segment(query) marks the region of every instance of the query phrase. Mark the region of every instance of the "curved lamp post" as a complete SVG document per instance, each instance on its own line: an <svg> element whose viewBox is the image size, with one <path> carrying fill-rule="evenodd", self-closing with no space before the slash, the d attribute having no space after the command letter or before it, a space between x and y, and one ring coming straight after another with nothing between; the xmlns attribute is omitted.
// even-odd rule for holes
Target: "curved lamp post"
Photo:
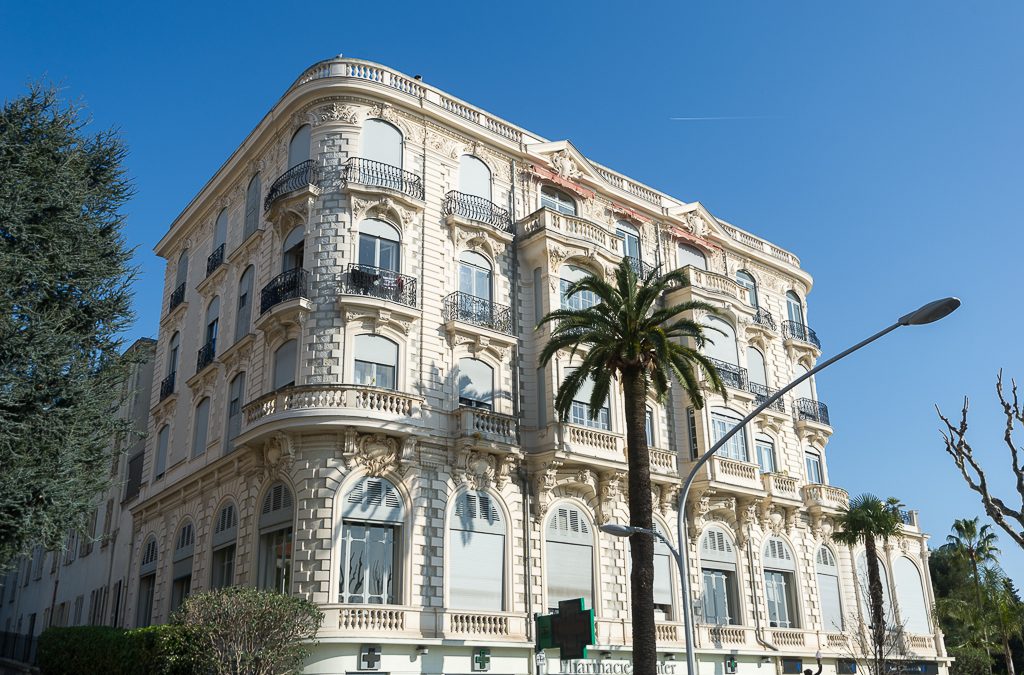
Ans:
<svg viewBox="0 0 1024 675"><path fill-rule="evenodd" d="M614 536L627 537L635 533L649 534L662 540L670 549L680 569L682 592L682 610L684 621L688 675L697 675L696 661L693 649L694 639L693 617L690 605L691 591L688 569L688 543L686 539L684 523L685 507L689 491L700 469L730 438L741 430L753 419L789 391L827 367L900 327L932 323L945 317L957 309L962 302L956 297L947 297L927 304L899 318L895 323L823 362L794 380L767 398L730 430L696 461L683 484L678 503L677 522L677 540L680 544L678 552L666 538L653 530L616 524L607 524L600 527L601 531Z"/></svg>

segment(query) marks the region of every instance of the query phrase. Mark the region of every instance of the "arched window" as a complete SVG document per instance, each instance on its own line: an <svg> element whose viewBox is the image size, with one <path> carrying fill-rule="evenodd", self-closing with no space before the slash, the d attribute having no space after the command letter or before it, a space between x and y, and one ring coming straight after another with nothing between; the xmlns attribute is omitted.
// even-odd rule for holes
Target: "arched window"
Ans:
<svg viewBox="0 0 1024 675"><path fill-rule="evenodd" d="M757 460L761 473L774 473L776 470L776 461L774 447L774 441L769 437L763 434L758 434L755 438L755 445Z"/></svg>
<svg viewBox="0 0 1024 675"><path fill-rule="evenodd" d="M271 486L264 497L259 522L259 563L257 584L259 588L268 589L287 594L291 592L291 580L293 533L293 499L291 491L280 481Z"/></svg>
<svg viewBox="0 0 1024 675"><path fill-rule="evenodd" d="M568 291L572 284L591 274L590 270L571 265L563 265L560 270L560 281L561 305L563 309L581 310L594 306L599 302L596 295L588 290L579 291L569 296Z"/></svg>
<svg viewBox="0 0 1024 675"><path fill-rule="evenodd" d="M823 629L827 632L841 632L844 628L838 567L835 555L829 548L823 545L819 548L816 558L816 566L818 586L821 605Z"/></svg>
<svg viewBox="0 0 1024 675"><path fill-rule="evenodd" d="M491 201L491 173L489 167L479 158L467 154L461 156L459 171L459 192Z"/></svg>
<svg viewBox="0 0 1024 675"><path fill-rule="evenodd" d="M635 270L639 275L639 264L642 260L642 256L639 231L636 227L627 221L620 220L616 222L616 235L622 238L622 252L624 256L632 259Z"/></svg>
<svg viewBox="0 0 1024 675"><path fill-rule="evenodd" d="M568 504L562 504L552 510L546 526L546 573L547 607L549 611L556 611L560 601L583 597L585 607L593 607L593 546L592 525L584 513L576 507Z"/></svg>
<svg viewBox="0 0 1024 675"><path fill-rule="evenodd" d="M399 168L403 167L403 137L398 128L381 119L372 118L365 121L362 136L362 158Z"/></svg>
<svg viewBox="0 0 1024 675"><path fill-rule="evenodd" d="M225 244L227 236L228 218L228 212L226 208L222 208L219 213L215 221L214 231L213 248L214 253L219 248Z"/></svg>
<svg viewBox="0 0 1024 675"><path fill-rule="evenodd" d="M857 582L861 607L864 623L870 626L872 622L871 618L868 567L866 551L862 551L857 560ZM890 592L890 588L887 569L881 559L878 559L879 575L883 593L883 614L890 625L894 623L894 615Z"/></svg>
<svg viewBox="0 0 1024 675"><path fill-rule="evenodd" d="M645 437L648 447L652 447L655 445L654 422L654 411L649 405L645 409Z"/></svg>
<svg viewBox="0 0 1024 675"><path fill-rule="evenodd" d="M929 613L923 591L921 574L916 565L907 556L901 556L895 560L893 574L896 593L902 620L906 631L915 634L930 634Z"/></svg>
<svg viewBox="0 0 1024 675"><path fill-rule="evenodd" d="M259 225L261 186L260 176L257 172L250 181L246 191L245 214L243 236L243 241L257 231Z"/></svg>
<svg viewBox="0 0 1024 675"><path fill-rule="evenodd" d="M398 345L391 340L377 335L364 334L355 336L354 341L354 375L356 384L374 386L389 389L396 389L397 382Z"/></svg>
<svg viewBox="0 0 1024 675"><path fill-rule="evenodd" d="M748 347L747 352L747 365L749 382L763 387L767 387L767 378L765 358L762 352L754 347ZM763 394L767 395L766 390Z"/></svg>
<svg viewBox="0 0 1024 675"><path fill-rule="evenodd" d="M728 408L711 408L712 443L716 443L724 437L734 427L742 420L743 416ZM746 430L742 429L727 441L725 445L715 454L741 461L750 461L747 447Z"/></svg>
<svg viewBox="0 0 1024 675"><path fill-rule="evenodd" d="M449 519L450 530L448 558L448 584L449 606L453 608L489 611L502 611L504 607L504 575L506 526L491 495L482 492L461 494Z"/></svg>
<svg viewBox="0 0 1024 675"><path fill-rule="evenodd" d="M242 414L242 406L244 405L245 387L245 372L240 372L231 381L229 387L229 399L226 440L225 445L226 452L231 452L234 448L234 438L238 436L241 430Z"/></svg>
<svg viewBox="0 0 1024 675"><path fill-rule="evenodd" d="M211 587L215 589L228 587L234 583L234 567L238 525L237 512L235 506L231 501L221 508L215 521L212 542L213 558L212 562Z"/></svg>
<svg viewBox="0 0 1024 675"><path fill-rule="evenodd" d="M486 309L488 314L485 318L489 319L489 302L491 298L492 272L491 264L484 256L472 251L465 251L460 254L459 261L459 289L461 293L488 301Z"/></svg>
<svg viewBox="0 0 1024 675"><path fill-rule="evenodd" d="M164 475L166 464L169 442L169 435L170 429L169 425L165 424L158 430L156 453L154 464L154 481L160 478Z"/></svg>
<svg viewBox="0 0 1024 675"><path fill-rule="evenodd" d="M459 405L493 410L494 395L493 391L494 373L493 368L484 362L473 358L460 358L458 366Z"/></svg>
<svg viewBox="0 0 1024 675"><path fill-rule="evenodd" d="M598 410L595 419L591 419L590 412L591 408L590 403L595 384L593 378L588 377L574 395L570 413L570 423L608 431L610 428L610 411L608 398L604 402ZM567 366L564 370L564 377L568 378L576 368Z"/></svg>
<svg viewBox="0 0 1024 675"><path fill-rule="evenodd" d="M748 304L755 308L758 308L758 295L756 282L753 276L747 270L739 270L736 274L736 280L738 284L746 290Z"/></svg>
<svg viewBox="0 0 1024 675"><path fill-rule="evenodd" d="M787 291L786 297L788 321L789 320L803 326L805 322L804 317L802 303L798 295L792 291Z"/></svg>
<svg viewBox="0 0 1024 675"><path fill-rule="evenodd" d="M378 477L364 477L351 488L345 497L342 509L342 523L339 586L339 602L365 604L399 604L400 534L404 518L404 506L398 491L388 480Z"/></svg>
<svg viewBox="0 0 1024 675"><path fill-rule="evenodd" d="M143 546L139 572L139 587L136 616L136 627L142 627L149 626L152 621L152 616L156 574L158 559L158 546L155 536L150 535Z"/></svg>
<svg viewBox="0 0 1024 675"><path fill-rule="evenodd" d="M814 400L814 396L811 383L811 377L802 381L795 389L795 396L799 399L803 399ZM797 364L795 368L796 377L798 377L808 372L808 370L803 364Z"/></svg>
<svg viewBox="0 0 1024 675"><path fill-rule="evenodd" d="M204 350L208 350L207 357L211 362L216 351L216 341L218 333L219 323L219 296L215 296L208 305L205 317ZM203 360L202 353L199 360ZM199 369L203 368L202 364Z"/></svg>
<svg viewBox="0 0 1024 675"><path fill-rule="evenodd" d="M304 226L300 225L292 229L287 236L284 241L282 249L283 253L282 268L283 273L295 269L300 269L303 267L304 247Z"/></svg>
<svg viewBox="0 0 1024 675"><path fill-rule="evenodd" d="M189 259L189 253L186 248L179 256L176 268L176 278L175 285L176 289L186 284L188 275Z"/></svg>
<svg viewBox="0 0 1024 675"><path fill-rule="evenodd" d="M392 224L376 219L366 219L359 225L359 266L366 266L396 272L400 272L401 237L399 232Z"/></svg>
<svg viewBox="0 0 1024 675"><path fill-rule="evenodd" d="M544 185L541 189L541 196L540 201L541 207L548 208L564 214L573 216L577 215L577 209L575 200L565 193L552 187Z"/></svg>
<svg viewBox="0 0 1024 675"><path fill-rule="evenodd" d="M168 356L167 369L168 377L175 375L177 370L180 347L180 334L176 331L172 336L169 342L168 351Z"/></svg>
<svg viewBox="0 0 1024 675"><path fill-rule="evenodd" d="M804 453L806 474L807 482L811 484L824 484L824 475L820 453L816 450L812 448L807 448Z"/></svg>
<svg viewBox="0 0 1024 675"><path fill-rule="evenodd" d="M204 397L195 408L194 416L193 429L192 458L203 455L206 451L208 440L208 428L209 422L210 400L208 397Z"/></svg>
<svg viewBox="0 0 1024 675"><path fill-rule="evenodd" d="M288 167L292 168L310 159L311 142L310 129L310 125L302 125L293 135L289 144L288 159Z"/></svg>
<svg viewBox="0 0 1024 675"><path fill-rule="evenodd" d="M763 562L765 578L765 589L770 627L789 628L800 628L797 613L797 591L795 581L796 568L793 553L785 541L778 537L768 537L763 550Z"/></svg>
<svg viewBox="0 0 1024 675"><path fill-rule="evenodd" d="M238 295L235 334L234 338L236 342L249 333L251 322L251 311L253 295L254 273L254 268L250 265L244 271L240 278L238 289Z"/></svg>
<svg viewBox="0 0 1024 675"><path fill-rule="evenodd" d="M181 604L190 592L192 576L195 538L194 528L191 520L186 520L178 532L173 557L171 599L170 611L174 612Z"/></svg>
<svg viewBox="0 0 1024 675"><path fill-rule="evenodd" d="M677 249L678 263L679 267L691 266L703 270L707 270L707 264L705 254L699 249L686 243L677 243Z"/></svg>
<svg viewBox="0 0 1024 675"><path fill-rule="evenodd" d="M296 380L298 343L296 339L292 339L283 343L275 350L273 358L273 386L275 390L288 386L294 385Z"/></svg>
<svg viewBox="0 0 1024 675"><path fill-rule="evenodd" d="M701 538L700 553L703 582L702 599L704 622L713 625L727 625L739 623L737 583L737 564L735 550L731 537L719 527L709 526Z"/></svg>
<svg viewBox="0 0 1024 675"><path fill-rule="evenodd" d="M706 332L708 341L705 351L707 356L727 365L734 367L732 369L718 370L723 380L728 386L737 387L740 381L738 374L738 356L735 330L731 324L721 318L708 315L705 320L705 324L708 328Z"/></svg>

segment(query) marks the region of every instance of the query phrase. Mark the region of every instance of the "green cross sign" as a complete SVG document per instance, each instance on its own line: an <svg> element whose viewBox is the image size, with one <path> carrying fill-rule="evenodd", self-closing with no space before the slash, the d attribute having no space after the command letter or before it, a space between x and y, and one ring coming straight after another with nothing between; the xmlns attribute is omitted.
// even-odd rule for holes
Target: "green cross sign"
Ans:
<svg viewBox="0 0 1024 675"><path fill-rule="evenodd" d="M559 648L561 660L583 659L587 658L586 647L595 643L594 617L593 610L585 610L583 597L559 602L558 614L540 616L536 617L537 651L552 648Z"/></svg>
<svg viewBox="0 0 1024 675"><path fill-rule="evenodd" d="M489 671L491 657L490 656L490 650L485 648L480 648L475 651L472 661L472 670L475 672L482 672Z"/></svg>

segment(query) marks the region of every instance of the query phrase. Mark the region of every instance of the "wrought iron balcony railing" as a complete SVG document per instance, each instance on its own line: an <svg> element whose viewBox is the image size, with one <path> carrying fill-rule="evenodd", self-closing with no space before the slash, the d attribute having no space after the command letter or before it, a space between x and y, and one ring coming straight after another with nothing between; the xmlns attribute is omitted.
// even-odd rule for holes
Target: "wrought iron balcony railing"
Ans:
<svg viewBox="0 0 1024 675"><path fill-rule="evenodd" d="M340 284L341 293L364 295L395 302L412 307L417 307L417 281L414 277L403 275L388 269L354 263L348 265L347 270L341 275Z"/></svg>
<svg viewBox="0 0 1024 675"><path fill-rule="evenodd" d="M757 308L753 318L753 323L773 331L777 330L776 322L770 312L762 308Z"/></svg>
<svg viewBox="0 0 1024 675"><path fill-rule="evenodd" d="M444 307L444 315L446 320L456 320L461 321L511 335L512 331L512 322L511 307L497 304L485 299L461 292L454 292L445 298Z"/></svg>
<svg viewBox="0 0 1024 675"><path fill-rule="evenodd" d="M274 181L267 193L264 203L264 210L268 211L274 202L281 196L308 186L320 186L320 168L315 160L309 159L290 168Z"/></svg>
<svg viewBox="0 0 1024 675"><path fill-rule="evenodd" d="M747 390L748 378L747 370L736 365L717 359L708 357L708 359L715 367L721 379L726 386L734 389Z"/></svg>
<svg viewBox="0 0 1024 675"><path fill-rule="evenodd" d="M282 273L270 281L261 291L261 314L265 313L272 307L285 301L300 298L308 298L310 273L302 268L295 268Z"/></svg>
<svg viewBox="0 0 1024 675"><path fill-rule="evenodd" d="M175 387L176 372L172 372L160 382L160 393L159 397L161 401L165 399L173 393L174 393Z"/></svg>
<svg viewBox="0 0 1024 675"><path fill-rule="evenodd" d="M771 396L775 394L778 390L766 386L755 382L748 382L748 391L755 395L755 405L760 405ZM768 408L781 412L785 412L784 401L780 398L771 404Z"/></svg>
<svg viewBox="0 0 1024 675"><path fill-rule="evenodd" d="M185 294L185 282L179 284L170 295L168 312L172 311L177 307L183 303Z"/></svg>
<svg viewBox="0 0 1024 675"><path fill-rule="evenodd" d="M792 338L812 345L819 349L821 348L821 344L815 332L809 327L801 323L790 320L787 320L782 322L784 336L788 338Z"/></svg>
<svg viewBox="0 0 1024 675"><path fill-rule="evenodd" d="M828 409L824 403L808 398L800 398L795 401L796 412L798 419L812 421L827 425L830 425Z"/></svg>
<svg viewBox="0 0 1024 675"><path fill-rule="evenodd" d="M484 198L452 190L446 193L443 205L443 212L447 215L458 215L473 221L484 223L504 232L512 233L512 221L509 211Z"/></svg>
<svg viewBox="0 0 1024 675"><path fill-rule="evenodd" d="M641 280L646 278L654 270L654 266L648 264L635 257L630 256L626 258L629 262L630 266L636 274Z"/></svg>
<svg viewBox="0 0 1024 675"><path fill-rule="evenodd" d="M216 338L213 338L199 349L197 356L197 362L196 371L197 373L201 371L213 362L215 356Z"/></svg>
<svg viewBox="0 0 1024 675"><path fill-rule="evenodd" d="M224 261L225 245L226 244L222 243L217 247L216 247L207 259L206 272L207 277L211 275Z"/></svg>
<svg viewBox="0 0 1024 675"><path fill-rule="evenodd" d="M380 162L363 158L354 157L349 159L345 167L344 177L345 183L354 183L374 187L379 187L397 191L419 200L424 199L424 191L423 182L421 177L397 167Z"/></svg>

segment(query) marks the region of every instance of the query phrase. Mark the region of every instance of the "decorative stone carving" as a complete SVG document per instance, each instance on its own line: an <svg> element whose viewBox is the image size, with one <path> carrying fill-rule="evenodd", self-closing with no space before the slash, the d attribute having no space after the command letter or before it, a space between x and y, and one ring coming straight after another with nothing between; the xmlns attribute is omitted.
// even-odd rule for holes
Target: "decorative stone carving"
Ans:
<svg viewBox="0 0 1024 675"><path fill-rule="evenodd" d="M382 197L378 199L362 199L357 197L352 199L352 211L356 221L366 217L380 217L391 220L396 221L404 227L412 225L415 214L412 210L405 208L389 197Z"/></svg>
<svg viewBox="0 0 1024 675"><path fill-rule="evenodd" d="M538 519L542 518L546 512L550 503L552 490L556 487L558 471L563 462L557 460L553 460L545 463L536 473L534 481L536 498L533 502L534 517Z"/></svg>
<svg viewBox="0 0 1024 675"><path fill-rule="evenodd" d="M441 154L452 159L457 159L460 153L460 149L454 140L434 131L428 131L426 137L428 147Z"/></svg>
<svg viewBox="0 0 1024 675"><path fill-rule="evenodd" d="M605 524L611 520L615 505L622 493L622 481L626 476L625 472L616 471L602 474L598 489L599 502L596 515L599 525Z"/></svg>
<svg viewBox="0 0 1024 675"><path fill-rule="evenodd" d="M332 122L338 122L355 125L359 123L359 111L353 106L336 102L326 106L324 106L308 114L309 122L315 127Z"/></svg>
<svg viewBox="0 0 1024 675"><path fill-rule="evenodd" d="M404 442L400 448L399 440L381 433L361 434L351 429L345 432L343 458L347 468L351 470L361 465L369 476L381 476L388 471L396 469L401 459L405 457L407 451Z"/></svg>
<svg viewBox="0 0 1024 675"><path fill-rule="evenodd" d="M576 163L567 150L563 150L550 156L550 162L557 175L564 179L574 179L579 178L582 174Z"/></svg>
<svg viewBox="0 0 1024 675"><path fill-rule="evenodd" d="M289 470L294 459L295 448L291 436L283 432L277 432L264 442L263 449L263 464L264 478L268 480L284 475Z"/></svg>
<svg viewBox="0 0 1024 675"><path fill-rule="evenodd" d="M695 212L690 212L685 215L685 222L684 229L696 236L703 238L709 234L710 228L704 218Z"/></svg>

